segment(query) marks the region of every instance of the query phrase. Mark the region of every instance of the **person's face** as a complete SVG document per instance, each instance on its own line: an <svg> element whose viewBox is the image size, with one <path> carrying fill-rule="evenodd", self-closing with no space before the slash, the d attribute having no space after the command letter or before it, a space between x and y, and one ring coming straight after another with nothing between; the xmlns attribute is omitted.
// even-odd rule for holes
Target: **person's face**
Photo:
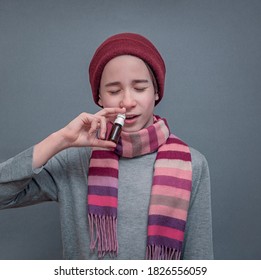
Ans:
<svg viewBox="0 0 261 280"><path fill-rule="evenodd" d="M153 84L151 75L147 67L143 61L136 57L128 55L123 55L114 58L107 63L103 71L100 84L100 98L98 104L103 107L117 107L126 108L126 119L123 127L123 131L130 132L138 131L143 128L147 127L153 123L153 113L155 102L159 98L155 91Z"/></svg>

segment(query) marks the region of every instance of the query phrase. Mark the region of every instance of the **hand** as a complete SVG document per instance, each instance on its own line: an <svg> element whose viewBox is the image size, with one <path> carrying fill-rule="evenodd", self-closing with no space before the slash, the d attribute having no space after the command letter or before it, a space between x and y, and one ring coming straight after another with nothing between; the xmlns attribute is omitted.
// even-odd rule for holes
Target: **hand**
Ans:
<svg viewBox="0 0 261 280"><path fill-rule="evenodd" d="M111 141L105 140L105 136L107 127L106 124L110 119L114 119L118 113L125 113L126 109L124 108L107 108L101 110L95 114L83 113L78 116L62 129L53 133L34 146L33 156L33 160L32 164L33 168L38 168L44 165L49 159L62 150L71 147L80 147L85 146L107 148L115 148L116 144Z"/></svg>
<svg viewBox="0 0 261 280"><path fill-rule="evenodd" d="M60 132L66 144L66 146L71 147L89 146L92 147L115 148L115 142L105 140L106 131L107 127L107 122L110 120L115 119L118 113L125 113L126 109L124 108L105 108L94 114L82 113L68 124L67 126L63 128Z"/></svg>

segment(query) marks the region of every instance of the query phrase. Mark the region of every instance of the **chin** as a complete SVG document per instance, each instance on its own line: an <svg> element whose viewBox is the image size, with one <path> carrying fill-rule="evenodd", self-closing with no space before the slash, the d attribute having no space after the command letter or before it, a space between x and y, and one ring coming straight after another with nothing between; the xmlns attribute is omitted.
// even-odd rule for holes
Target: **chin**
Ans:
<svg viewBox="0 0 261 280"><path fill-rule="evenodd" d="M122 129L123 132L128 133L136 132L140 130L141 129L128 128L126 129Z"/></svg>
<svg viewBox="0 0 261 280"><path fill-rule="evenodd" d="M128 133L137 132L144 128L143 126L134 126L130 127L124 127L123 126L122 131Z"/></svg>

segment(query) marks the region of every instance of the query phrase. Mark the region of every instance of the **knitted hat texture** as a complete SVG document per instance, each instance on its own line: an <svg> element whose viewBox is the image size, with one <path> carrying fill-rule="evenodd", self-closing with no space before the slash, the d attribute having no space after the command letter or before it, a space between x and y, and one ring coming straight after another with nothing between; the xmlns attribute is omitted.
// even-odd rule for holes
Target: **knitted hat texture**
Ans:
<svg viewBox="0 0 261 280"><path fill-rule="evenodd" d="M122 33L111 36L107 39L99 46L94 54L89 67L89 78L92 90L94 102L98 105L99 96L99 92L100 82L103 70L106 64L112 59L118 56L123 55L132 55L137 57L141 59L148 64L152 71L156 79L158 87L158 92L159 98L156 102L155 105L159 103L163 96L164 92L164 86L165 76L166 70L164 61L160 54L154 45L146 38L138 34L132 33Z"/></svg>

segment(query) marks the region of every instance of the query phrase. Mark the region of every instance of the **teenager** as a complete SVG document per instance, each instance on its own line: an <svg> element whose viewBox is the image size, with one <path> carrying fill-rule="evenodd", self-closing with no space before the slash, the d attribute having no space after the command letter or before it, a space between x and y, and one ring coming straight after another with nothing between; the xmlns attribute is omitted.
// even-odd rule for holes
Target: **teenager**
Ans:
<svg viewBox="0 0 261 280"><path fill-rule="evenodd" d="M45 201L58 201L60 209L61 225L64 259L89 259L104 258L127 259L213 259L210 184L208 165L204 156L189 146L171 132L166 119L154 115L154 109L164 96L165 64L156 47L146 38L138 34L122 33L107 38L97 49L90 63L89 75L94 101L101 108L96 114L82 113L63 128L53 133L39 143L5 162L0 165L0 205L1 209L30 205ZM111 141L107 137L118 113L126 116L118 144Z"/></svg>

